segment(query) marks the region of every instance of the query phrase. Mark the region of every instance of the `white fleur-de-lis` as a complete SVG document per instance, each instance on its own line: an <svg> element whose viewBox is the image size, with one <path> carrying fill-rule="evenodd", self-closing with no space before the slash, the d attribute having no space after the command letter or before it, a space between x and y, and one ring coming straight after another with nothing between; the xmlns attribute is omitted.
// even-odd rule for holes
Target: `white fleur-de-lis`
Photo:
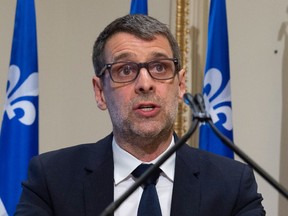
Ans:
<svg viewBox="0 0 288 216"><path fill-rule="evenodd" d="M7 90L6 99L3 111L7 113L9 119L16 117L15 110L18 109L22 109L24 114L18 119L22 124L27 125L31 125L35 121L36 115L36 109L33 103L27 100L20 100L15 102L16 99L27 96L38 96L38 72L31 73L27 79L15 90L15 87L19 81L21 73L19 67L15 65L11 65L9 69L8 78L9 85ZM12 95L11 94L12 91L14 91Z"/></svg>
<svg viewBox="0 0 288 216"><path fill-rule="evenodd" d="M204 79L204 88L208 85L210 85L210 90L208 93L204 93L204 98L206 107L206 111L210 114L213 122L215 123L219 121L219 119L218 114L223 113L226 117L226 121L222 124L225 129L231 131L233 126L232 125L232 110L230 106L224 105L218 107L219 104L225 102L231 102L230 85L230 79L223 90L219 93L218 92L221 86L222 82L222 74L219 70L215 68L210 68L206 73ZM213 100L210 99L214 96ZM217 96L215 95L218 94Z"/></svg>
<svg viewBox="0 0 288 216"><path fill-rule="evenodd" d="M7 212L6 211L3 203L0 197L0 216L8 216Z"/></svg>

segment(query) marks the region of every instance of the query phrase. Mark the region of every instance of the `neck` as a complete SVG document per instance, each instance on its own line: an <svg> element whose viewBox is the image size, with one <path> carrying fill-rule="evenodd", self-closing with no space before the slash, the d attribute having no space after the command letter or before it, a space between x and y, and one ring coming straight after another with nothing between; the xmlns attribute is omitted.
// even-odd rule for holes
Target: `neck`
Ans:
<svg viewBox="0 0 288 216"><path fill-rule="evenodd" d="M169 146L171 142L173 134L173 131L169 132L171 133L166 133L162 135L160 134L154 137L148 136L147 137L133 136L133 139L130 135L130 138L121 136L115 133L114 134L115 139L118 145L123 149L138 159L144 162L149 162L155 159L165 151Z"/></svg>

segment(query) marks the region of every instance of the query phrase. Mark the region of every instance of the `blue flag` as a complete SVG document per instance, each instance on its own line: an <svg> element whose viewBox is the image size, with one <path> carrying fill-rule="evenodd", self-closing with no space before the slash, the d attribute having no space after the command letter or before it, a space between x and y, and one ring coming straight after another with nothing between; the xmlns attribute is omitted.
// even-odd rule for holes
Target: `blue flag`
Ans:
<svg viewBox="0 0 288 216"><path fill-rule="evenodd" d="M0 134L0 215L13 215L21 193L21 182L25 179L30 158L38 153L38 73L37 50L36 20L34 0L17 0L15 21L10 63L4 108L2 123Z"/></svg>
<svg viewBox="0 0 288 216"><path fill-rule="evenodd" d="M222 133L230 139L233 140L232 109L230 85L229 51L226 9L225 0L211 0L210 8L208 32L208 39L207 50L206 65L204 77L203 94L205 101L206 109L211 116L214 124ZM214 153L232 158L234 157L232 150L224 145L220 139L214 134L208 124L203 124L200 128L200 135L199 146L200 148Z"/></svg>
<svg viewBox="0 0 288 216"><path fill-rule="evenodd" d="M141 14L148 15L148 11L147 0L132 0L131 3L130 10L130 14Z"/></svg>

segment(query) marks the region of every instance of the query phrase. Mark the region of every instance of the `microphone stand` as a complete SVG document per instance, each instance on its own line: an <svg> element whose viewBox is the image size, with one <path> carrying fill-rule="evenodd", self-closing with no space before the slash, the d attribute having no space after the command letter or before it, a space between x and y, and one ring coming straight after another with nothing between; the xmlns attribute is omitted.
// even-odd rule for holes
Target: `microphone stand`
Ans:
<svg viewBox="0 0 288 216"><path fill-rule="evenodd" d="M228 138L221 133L214 124L210 116L206 111L205 109L205 105L203 97L201 94L197 94L194 99L195 100L194 102L200 111L201 115L205 116L206 117L199 120L205 119L203 120L208 123L216 135L222 140L224 144L230 148L242 159L249 165L260 175L271 185L281 194L287 199L288 199L288 190L285 188L280 184L262 168L247 155ZM190 98L190 100L192 96L191 94Z"/></svg>
<svg viewBox="0 0 288 216"><path fill-rule="evenodd" d="M113 216L114 211L140 186L146 181L153 172L157 169L174 153L182 146L186 143L186 142L193 134L198 126L199 122L207 122L215 133L223 142L226 145L230 148L259 174L266 180L288 200L288 194L287 190L274 179L264 170L256 163L249 157L238 147L218 130L213 123L210 115L206 112L205 107L203 96L200 94L196 94L194 98L190 93L184 93L184 101L192 110L192 123L188 130L186 134L177 141L175 145L170 148L163 156L141 176L139 177L131 187L116 200L109 205L101 214L100 216Z"/></svg>
<svg viewBox="0 0 288 216"><path fill-rule="evenodd" d="M199 113L195 112L199 110L193 101L192 102L186 97L190 97L190 95L185 94L184 97L185 102L189 105L194 112L193 113L193 121L186 134L178 140L176 144L169 149L162 157L144 173L139 177L131 187L116 200L109 205L101 214L100 216L112 216L114 212L131 194L148 179L148 177L152 175L153 172L157 169L174 153L182 146L186 143L186 142L192 135L195 131L201 118Z"/></svg>

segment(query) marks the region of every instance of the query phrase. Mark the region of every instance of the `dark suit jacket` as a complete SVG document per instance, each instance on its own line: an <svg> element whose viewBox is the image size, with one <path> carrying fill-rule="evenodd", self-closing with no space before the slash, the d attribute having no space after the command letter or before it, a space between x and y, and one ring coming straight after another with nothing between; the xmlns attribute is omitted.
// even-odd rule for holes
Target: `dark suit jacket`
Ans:
<svg viewBox="0 0 288 216"><path fill-rule="evenodd" d="M110 135L96 143L76 146L43 154L35 157L31 160L28 175L28 180L23 183L23 190L21 198L17 208L16 215L30 216L31 215L42 216L46 215L73 216L98 216L113 200L113 187L114 183L113 172L112 133ZM172 202L171 209L171 215L176 216L224 216L239 215L244 216L265 215L261 202L262 198L257 192L257 187L252 170L247 165L222 157L220 157L185 145L177 151L176 158L176 168L174 181Z"/></svg>

